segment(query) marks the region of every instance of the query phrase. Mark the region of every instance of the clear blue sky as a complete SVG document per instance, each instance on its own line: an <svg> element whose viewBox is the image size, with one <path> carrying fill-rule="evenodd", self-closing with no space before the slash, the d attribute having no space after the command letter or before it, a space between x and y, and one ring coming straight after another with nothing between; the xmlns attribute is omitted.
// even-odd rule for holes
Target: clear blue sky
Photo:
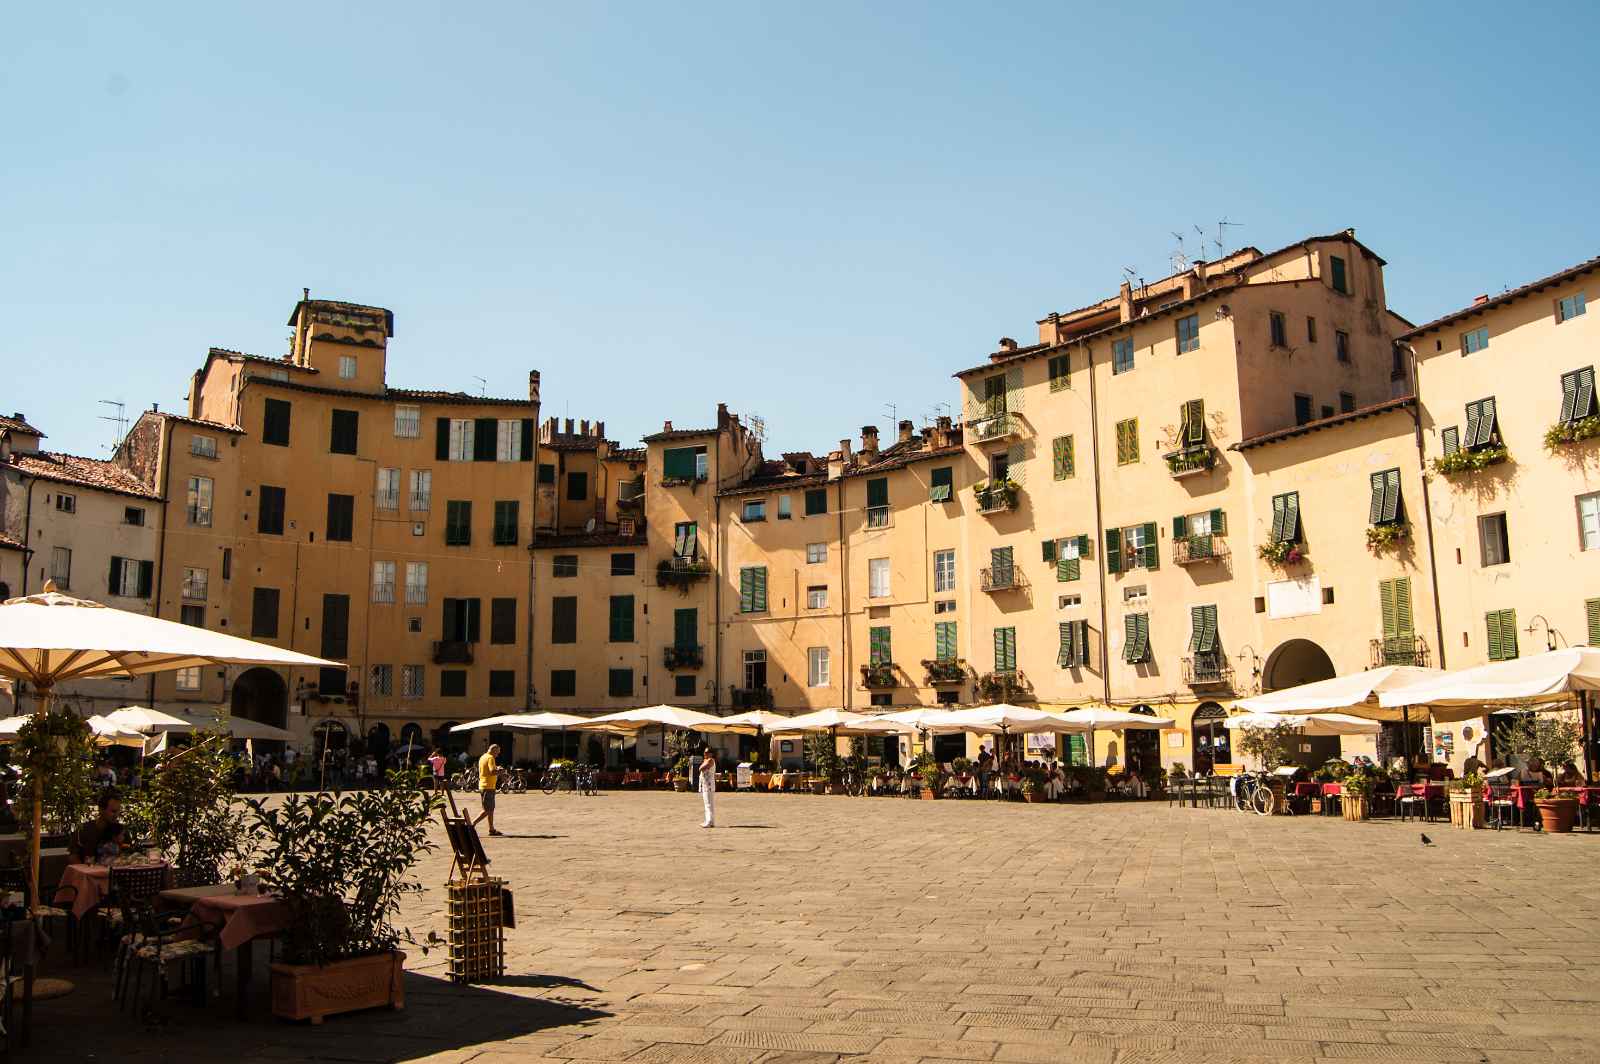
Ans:
<svg viewBox="0 0 1600 1064"><path fill-rule="evenodd" d="M1570 5L1318 5L1139 5L993 5L669 4L426 5L25 5L10 12L0 50L1 410L24 410L61 450L102 455L111 436L97 399L176 409L209 344L278 356L299 289L395 310L390 384L522 394L528 368L543 370L546 413L606 419L611 436L630 442L669 418L681 426L708 423L718 401L768 419L769 449L826 449L870 421L888 425L887 403L918 420L957 396L950 372L980 360L1002 334L1029 342L1037 318L1111 293L1126 265L1151 278L1167 273L1173 232L1235 219L1228 243L1270 247L1349 226L1388 260L1391 305L1417 322L1600 252L1593 202L1598 147L1587 129L1595 51L1582 14Z"/></svg>

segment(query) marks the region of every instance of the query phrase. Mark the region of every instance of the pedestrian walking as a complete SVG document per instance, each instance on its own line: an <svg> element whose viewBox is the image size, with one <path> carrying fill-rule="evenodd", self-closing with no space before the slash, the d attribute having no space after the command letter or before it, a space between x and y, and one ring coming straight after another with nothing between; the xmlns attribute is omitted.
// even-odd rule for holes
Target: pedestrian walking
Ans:
<svg viewBox="0 0 1600 1064"><path fill-rule="evenodd" d="M714 828L714 801L717 761L709 745L703 748L703 756L699 766L698 788L704 805L704 819L701 828Z"/></svg>
<svg viewBox="0 0 1600 1064"><path fill-rule="evenodd" d="M440 749L434 748L426 760L430 768L434 791L442 793L446 788L446 758Z"/></svg>
<svg viewBox="0 0 1600 1064"><path fill-rule="evenodd" d="M473 822L473 826L487 818L490 836L499 836L503 834L495 829L494 814L498 774L497 755L500 749L497 744L491 744L478 761L479 789L483 812Z"/></svg>

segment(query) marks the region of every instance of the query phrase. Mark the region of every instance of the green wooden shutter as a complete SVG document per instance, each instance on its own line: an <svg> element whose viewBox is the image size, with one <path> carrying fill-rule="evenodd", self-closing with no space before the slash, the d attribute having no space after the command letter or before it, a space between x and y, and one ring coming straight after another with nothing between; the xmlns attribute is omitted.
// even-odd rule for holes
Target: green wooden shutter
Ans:
<svg viewBox="0 0 1600 1064"><path fill-rule="evenodd" d="M1008 449L1008 464L1007 479L1019 485L1024 484L1026 472L1026 453L1025 446L1021 443L1013 443Z"/></svg>
<svg viewBox="0 0 1600 1064"><path fill-rule="evenodd" d="M1487 653L1490 661L1499 661L1505 658L1499 611L1489 611L1485 616L1487 640Z"/></svg>
<svg viewBox="0 0 1600 1064"><path fill-rule="evenodd" d="M1481 444L1485 445L1490 443L1497 427L1496 399L1492 397L1480 401L1482 420L1480 427Z"/></svg>
<svg viewBox="0 0 1600 1064"><path fill-rule="evenodd" d="M1203 399L1193 399L1186 403L1184 409L1184 443L1191 445L1199 445L1205 441L1205 427L1204 404Z"/></svg>
<svg viewBox="0 0 1600 1064"><path fill-rule="evenodd" d="M634 597L630 595L612 595L610 599L609 626L609 642L634 642Z"/></svg>
<svg viewBox="0 0 1600 1064"><path fill-rule="evenodd" d="M1067 582L1079 579L1081 574L1081 564L1080 559L1067 557L1063 555L1058 558L1056 565L1057 582Z"/></svg>
<svg viewBox="0 0 1600 1064"><path fill-rule="evenodd" d="M1122 572L1121 529L1111 528L1105 531L1105 557L1107 572L1116 573Z"/></svg>
<svg viewBox="0 0 1600 1064"><path fill-rule="evenodd" d="M885 665L892 662L891 643L891 628L887 626L869 628L869 644L870 664L877 666Z"/></svg>
<svg viewBox="0 0 1600 1064"><path fill-rule="evenodd" d="M1384 493L1382 517L1382 522L1391 523L1400 520L1401 514L1400 474L1399 469L1392 469L1384 472Z"/></svg>
<svg viewBox="0 0 1600 1064"><path fill-rule="evenodd" d="M1140 661L1150 661L1149 626L1149 614L1139 614L1137 618L1139 639Z"/></svg>
<svg viewBox="0 0 1600 1064"><path fill-rule="evenodd" d="M1187 538L1188 534L1188 520L1187 516L1179 515L1173 518L1173 537L1175 541Z"/></svg>
<svg viewBox="0 0 1600 1064"><path fill-rule="evenodd" d="M1137 663L1141 658L1138 651L1138 615L1129 614L1125 616L1125 635L1124 660L1128 663Z"/></svg>
<svg viewBox="0 0 1600 1064"><path fill-rule="evenodd" d="M1588 645L1592 647L1600 647L1600 599L1588 599L1585 604L1587 623Z"/></svg>
<svg viewBox="0 0 1600 1064"><path fill-rule="evenodd" d="M943 662L954 661L957 655L957 644L956 639L957 631L956 622L935 622L936 660Z"/></svg>
<svg viewBox="0 0 1600 1064"><path fill-rule="evenodd" d="M1457 453L1460 449L1460 434L1458 426L1448 426L1441 431L1441 445L1443 454L1448 455Z"/></svg>
<svg viewBox="0 0 1600 1064"><path fill-rule="evenodd" d="M1191 638L1188 650L1192 654L1198 652L1201 648L1201 641L1204 628L1204 606L1193 606L1191 610Z"/></svg>
<svg viewBox="0 0 1600 1064"><path fill-rule="evenodd" d="M698 631L697 608L680 608L674 610L674 646L681 649L692 648L697 645Z"/></svg>
<svg viewBox="0 0 1600 1064"><path fill-rule="evenodd" d="M1370 473L1370 481L1369 524L1378 526L1383 520L1383 515L1385 508L1385 474L1381 472Z"/></svg>
<svg viewBox="0 0 1600 1064"><path fill-rule="evenodd" d="M663 477L669 479L680 479L693 480L696 470L696 453L694 448L673 448L663 451Z"/></svg>
<svg viewBox="0 0 1600 1064"><path fill-rule="evenodd" d="M1469 449L1477 445L1477 438L1482 422L1480 404L1475 401L1466 404L1466 413L1467 425L1463 446Z"/></svg>
<svg viewBox="0 0 1600 1064"><path fill-rule="evenodd" d="M1088 559L1092 558L1092 541L1089 535L1083 534L1078 537L1079 555L1080 559Z"/></svg>
<svg viewBox="0 0 1600 1064"><path fill-rule="evenodd" d="M1577 396L1573 415L1575 419L1581 419L1594 414L1595 384L1594 370L1592 366L1577 371Z"/></svg>
<svg viewBox="0 0 1600 1064"><path fill-rule="evenodd" d="M1062 436L1054 439L1052 443L1053 469L1053 476L1055 480L1063 480L1073 476L1072 436Z"/></svg>
<svg viewBox="0 0 1600 1064"><path fill-rule="evenodd" d="M1023 370L1021 366L1012 366L1006 370L1004 379L1005 393L1005 410L1013 412L1023 410L1024 390Z"/></svg>
<svg viewBox="0 0 1600 1064"><path fill-rule="evenodd" d="M1380 597L1380 611L1383 636L1386 642L1395 639L1398 633L1398 627L1395 597L1395 580L1382 580L1379 585Z"/></svg>
<svg viewBox="0 0 1600 1064"><path fill-rule="evenodd" d="M930 501L949 501L952 495L953 471L951 467L939 467L932 470L930 484ZM809 493L807 514L810 514Z"/></svg>
<svg viewBox="0 0 1600 1064"><path fill-rule="evenodd" d="M1283 541L1286 506L1285 508L1286 497L1282 495L1275 495L1272 500L1273 515L1269 541L1276 543Z"/></svg>
<svg viewBox="0 0 1600 1064"><path fill-rule="evenodd" d="M1007 663L1007 641L1006 637L1007 629L996 627L993 631L994 651L994 669L998 672L1011 671Z"/></svg>
<svg viewBox="0 0 1600 1064"><path fill-rule="evenodd" d="M1055 564L1057 557L1057 541L1053 539L1047 539L1042 541L1042 559L1045 564Z"/></svg>
<svg viewBox="0 0 1600 1064"><path fill-rule="evenodd" d="M1157 526L1155 522L1148 522L1143 525L1144 544L1142 548L1142 562L1145 569L1152 570L1159 570L1159 544L1157 532Z"/></svg>
<svg viewBox="0 0 1600 1064"><path fill-rule="evenodd" d="M740 612L754 612L754 569L750 567L745 567L740 569Z"/></svg>
<svg viewBox="0 0 1600 1064"><path fill-rule="evenodd" d="M996 570L1009 570L1013 568L1013 548L1007 545L1006 547L991 548L991 566Z"/></svg>
<svg viewBox="0 0 1600 1064"><path fill-rule="evenodd" d="M1299 515L1299 501L1297 492L1291 492L1284 496L1283 542L1298 542L1300 536Z"/></svg>
<svg viewBox="0 0 1600 1064"><path fill-rule="evenodd" d="M1067 621L1058 623L1059 634L1058 667L1066 668L1076 663L1073 645L1073 622Z"/></svg>
<svg viewBox="0 0 1600 1064"><path fill-rule="evenodd" d="M1578 397L1578 371L1571 371L1563 374L1561 378L1562 398L1560 413L1560 421L1566 423L1574 420Z"/></svg>
<svg viewBox="0 0 1600 1064"><path fill-rule="evenodd" d="M1505 658L1512 659L1519 657L1518 638L1516 620L1516 614L1514 609L1500 610L1502 646Z"/></svg>
<svg viewBox="0 0 1600 1064"><path fill-rule="evenodd" d="M885 507L889 505L889 484L887 478L876 478L867 480L867 507Z"/></svg>
<svg viewBox="0 0 1600 1064"><path fill-rule="evenodd" d="M753 587L754 612L765 612L768 608L767 577L767 567L756 567L753 571L754 576Z"/></svg>
<svg viewBox="0 0 1600 1064"><path fill-rule="evenodd" d="M1410 578L1398 578L1393 581L1394 589L1396 636L1407 641L1414 637L1414 625L1410 582Z"/></svg>

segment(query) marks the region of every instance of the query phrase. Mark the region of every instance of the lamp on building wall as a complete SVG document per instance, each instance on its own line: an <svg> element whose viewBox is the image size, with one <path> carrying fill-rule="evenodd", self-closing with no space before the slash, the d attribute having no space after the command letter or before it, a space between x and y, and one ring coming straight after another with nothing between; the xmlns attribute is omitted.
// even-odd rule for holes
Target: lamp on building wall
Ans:
<svg viewBox="0 0 1600 1064"><path fill-rule="evenodd" d="M1560 635L1559 630L1553 629L1546 618L1542 615L1535 615L1525 630L1530 636L1535 633L1538 624L1543 624L1545 632L1547 651L1553 651L1557 649L1557 639ZM1562 637L1562 642L1566 639Z"/></svg>

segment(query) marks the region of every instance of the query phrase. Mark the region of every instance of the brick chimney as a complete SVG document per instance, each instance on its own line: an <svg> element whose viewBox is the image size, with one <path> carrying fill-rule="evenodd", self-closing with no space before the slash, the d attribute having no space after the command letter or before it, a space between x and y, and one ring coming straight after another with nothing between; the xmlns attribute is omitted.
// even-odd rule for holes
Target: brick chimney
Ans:
<svg viewBox="0 0 1600 1064"><path fill-rule="evenodd" d="M952 418L947 415L941 415L936 420L933 432L932 446L937 449L943 448L950 445L950 439L952 428Z"/></svg>
<svg viewBox="0 0 1600 1064"><path fill-rule="evenodd" d="M564 435L571 436L574 432L574 419L570 418L566 418L564 421Z"/></svg>
<svg viewBox="0 0 1600 1064"><path fill-rule="evenodd" d="M878 452L878 430L875 425L862 426L861 433L861 451L868 460L875 460Z"/></svg>
<svg viewBox="0 0 1600 1064"><path fill-rule="evenodd" d="M665 419L662 432L673 432L673 424L671 420L666 420Z"/></svg>
<svg viewBox="0 0 1600 1064"><path fill-rule="evenodd" d="M915 434L914 427L914 422L910 420L900 420L897 427L898 429L897 442L902 444L910 442L913 438Z"/></svg>

